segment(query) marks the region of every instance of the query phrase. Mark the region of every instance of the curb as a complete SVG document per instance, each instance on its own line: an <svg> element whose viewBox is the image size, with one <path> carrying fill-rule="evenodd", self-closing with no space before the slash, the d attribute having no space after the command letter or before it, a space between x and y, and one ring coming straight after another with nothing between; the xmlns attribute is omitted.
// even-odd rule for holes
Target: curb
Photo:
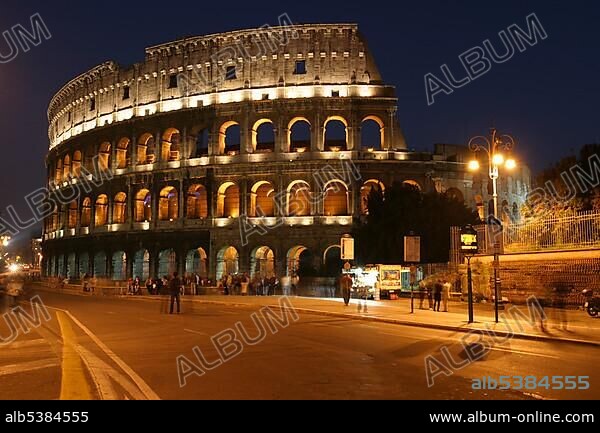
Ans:
<svg viewBox="0 0 600 433"><path fill-rule="evenodd" d="M299 308L294 307L295 311L300 313L311 314L329 317L339 317L353 320L382 323L423 328L468 333L493 334L497 336L516 338L533 341L566 343L590 346L595 347L600 347L600 342L586 340L551 337L542 335L537 335L518 333L513 333L505 331L481 329L479 328L468 328L467 325L461 326L445 325L429 323L417 322L374 316L368 316L311 309L307 308ZM242 307L254 307L255 305L251 304L232 301L233 302L206 300L193 298L191 301L196 303L210 305L222 305ZM119 298L131 300L158 301L162 300L162 298L144 296L111 296L114 298ZM57 292L48 288L43 288L42 290L55 293L87 297L93 296L76 293ZM266 305L257 305L259 307L280 307L280 304L268 304Z"/></svg>

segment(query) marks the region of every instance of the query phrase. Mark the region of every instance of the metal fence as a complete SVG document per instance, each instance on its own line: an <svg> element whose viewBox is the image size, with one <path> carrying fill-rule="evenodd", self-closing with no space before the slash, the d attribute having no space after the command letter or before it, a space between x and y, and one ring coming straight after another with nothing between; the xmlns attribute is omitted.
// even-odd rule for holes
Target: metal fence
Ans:
<svg viewBox="0 0 600 433"><path fill-rule="evenodd" d="M588 211L557 217L540 219L519 223L512 223L503 227L502 235L485 225L474 226L478 235L479 255L493 255L495 245L502 253L521 253L551 251L579 250L593 248L600 248L600 211ZM451 240L450 263L462 263L463 259L460 250L460 227L451 227Z"/></svg>
<svg viewBox="0 0 600 433"><path fill-rule="evenodd" d="M572 250L593 247L600 247L600 211L590 211L559 217L549 218L516 224L511 224L505 227L503 233L504 251L510 253L544 251Z"/></svg>

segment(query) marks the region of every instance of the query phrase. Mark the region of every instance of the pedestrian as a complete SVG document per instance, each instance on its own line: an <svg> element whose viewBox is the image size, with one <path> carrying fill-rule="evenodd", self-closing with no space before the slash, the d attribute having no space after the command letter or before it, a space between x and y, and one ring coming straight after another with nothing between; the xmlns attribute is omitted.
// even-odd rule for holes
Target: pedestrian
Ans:
<svg viewBox="0 0 600 433"><path fill-rule="evenodd" d="M248 291L249 285L250 280L247 274L243 274L240 280L240 286L241 296L246 296L248 295Z"/></svg>
<svg viewBox="0 0 600 433"><path fill-rule="evenodd" d="M86 273L85 273L82 280L83 288L83 292L89 292L89 275Z"/></svg>
<svg viewBox="0 0 600 433"><path fill-rule="evenodd" d="M423 279L419 284L419 309L423 310L424 308L424 304L425 296L427 291L425 283Z"/></svg>
<svg viewBox="0 0 600 433"><path fill-rule="evenodd" d="M177 314L180 314L181 309L180 308L180 298L181 294L182 282L178 276L178 272L174 272L172 278L169 283L169 288L171 297L170 298L170 314L173 314L174 302L178 303L177 304Z"/></svg>
<svg viewBox="0 0 600 433"><path fill-rule="evenodd" d="M444 312L448 312L448 304L450 292L452 285L449 281L445 281L443 285L442 298L442 311Z"/></svg>
<svg viewBox="0 0 600 433"><path fill-rule="evenodd" d="M340 281L340 287L345 306L348 306L350 301L352 285L353 282L351 277L347 274L342 274Z"/></svg>
<svg viewBox="0 0 600 433"><path fill-rule="evenodd" d="M291 279L288 275L284 275L281 279L281 285L283 293L284 296L288 296L290 295L291 283Z"/></svg>
<svg viewBox="0 0 600 433"><path fill-rule="evenodd" d="M443 287L441 280L437 280L434 286L434 299L433 310L439 312L441 303Z"/></svg>

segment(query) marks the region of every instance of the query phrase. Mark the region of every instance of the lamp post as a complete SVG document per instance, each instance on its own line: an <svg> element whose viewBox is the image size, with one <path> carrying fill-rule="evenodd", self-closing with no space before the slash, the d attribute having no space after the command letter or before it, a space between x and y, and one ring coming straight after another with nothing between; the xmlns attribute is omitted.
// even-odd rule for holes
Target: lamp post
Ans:
<svg viewBox="0 0 600 433"><path fill-rule="evenodd" d="M515 144L514 138L507 134L501 134L494 128L490 128L490 137L480 136L474 137L470 140L469 145L470 150L476 153L484 151L488 157L488 171L489 177L492 181L493 193L493 217L498 221L498 190L497 183L500 173L500 168L503 167L508 170L512 170L516 168L516 164L515 160L511 158L507 158L503 152L509 153L513 148ZM495 320L497 324L499 320L498 313L499 306L498 299L498 284L499 252L494 241L494 286L495 308ZM475 159L469 162L469 170L474 171L478 171L480 167L478 160Z"/></svg>
<svg viewBox="0 0 600 433"><path fill-rule="evenodd" d="M478 245L477 232L470 224L461 230L460 238L461 244L461 251L467 259L468 267L468 278L467 282L468 286L468 323L470 324L474 323L473 304L473 295L472 278L471 261L472 257L478 253Z"/></svg>

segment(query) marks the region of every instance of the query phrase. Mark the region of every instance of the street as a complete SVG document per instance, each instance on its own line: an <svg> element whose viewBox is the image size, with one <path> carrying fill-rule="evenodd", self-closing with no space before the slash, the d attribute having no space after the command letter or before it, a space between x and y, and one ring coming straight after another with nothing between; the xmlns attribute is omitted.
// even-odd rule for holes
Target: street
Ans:
<svg viewBox="0 0 600 433"><path fill-rule="evenodd" d="M600 353L600 348L561 342L540 342L514 338L504 343L495 344L487 356L449 375L437 375L433 386L428 388L424 360L431 355L444 360L439 350L446 345L457 361L466 358L460 340L465 333L298 313L298 320L274 327L266 326L264 338L254 345L238 344L238 353L225 361L210 338L229 329L239 334L242 327L251 339L259 333L256 322L260 308L247 306L198 304L184 297L182 315L168 315L166 301L78 296L38 292L51 317L25 335L22 331L12 343L0 346L0 399L347 399L599 399L599 376L592 362ZM589 376L590 390L473 390L471 380L485 377L516 376L536 376L538 381L545 376ZM180 355L199 365L193 349L197 346L213 369L201 368L186 376L181 388L177 360ZM0 321L0 334L5 341L10 333L6 320ZM23 308L29 312L32 306L24 304ZM281 311L273 309L273 313L283 316Z"/></svg>

